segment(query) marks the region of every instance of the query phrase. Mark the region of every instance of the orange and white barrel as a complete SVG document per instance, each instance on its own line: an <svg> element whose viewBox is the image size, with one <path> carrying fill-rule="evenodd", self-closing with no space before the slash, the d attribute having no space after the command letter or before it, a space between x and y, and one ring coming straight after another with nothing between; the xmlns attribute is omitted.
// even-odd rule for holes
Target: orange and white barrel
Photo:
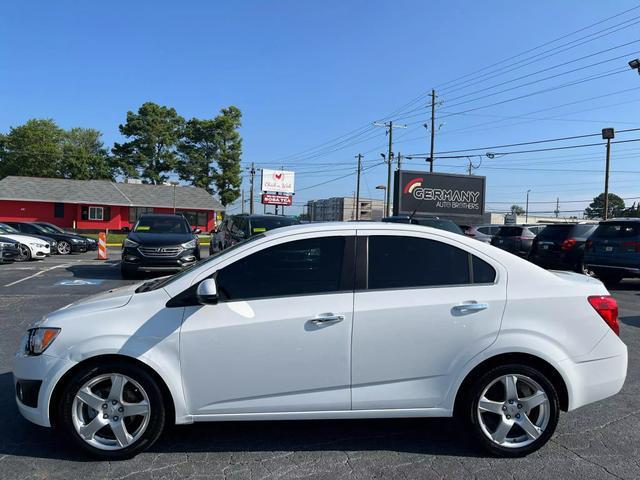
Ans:
<svg viewBox="0 0 640 480"><path fill-rule="evenodd" d="M106 239L106 235L103 231L99 233L98 246L98 260L106 260L108 257Z"/></svg>

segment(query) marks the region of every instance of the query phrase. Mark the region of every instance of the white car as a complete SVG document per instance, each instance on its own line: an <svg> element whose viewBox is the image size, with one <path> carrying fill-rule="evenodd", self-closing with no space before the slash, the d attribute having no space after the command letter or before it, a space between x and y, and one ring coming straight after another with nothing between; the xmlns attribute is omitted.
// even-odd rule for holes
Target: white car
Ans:
<svg viewBox="0 0 640 480"><path fill-rule="evenodd" d="M43 259L51 254L49 243L44 240L39 238L21 234L12 233L13 229L9 230L9 227L0 227L0 235L4 237L18 241L20 243L18 247L21 255L15 259L18 261L23 261L37 259Z"/></svg>
<svg viewBox="0 0 640 480"><path fill-rule="evenodd" d="M498 455L521 456L540 448L554 433L560 410L569 411L615 394L623 387L627 369L627 349L618 336L617 304L599 280L569 272L551 273L499 249L451 232L406 224L323 223L288 227L260 234L178 274L100 294L47 315L27 331L15 358L14 369L17 403L22 414L37 425L59 427L68 438L95 456L111 459L130 457L153 444L167 424L235 420L324 419L462 416L481 445Z"/></svg>

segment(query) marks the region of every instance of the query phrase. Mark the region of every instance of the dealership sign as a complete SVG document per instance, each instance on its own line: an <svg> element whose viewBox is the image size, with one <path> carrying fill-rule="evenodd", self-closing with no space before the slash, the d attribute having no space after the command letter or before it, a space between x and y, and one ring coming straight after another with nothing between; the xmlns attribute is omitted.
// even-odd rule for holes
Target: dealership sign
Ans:
<svg viewBox="0 0 640 480"><path fill-rule="evenodd" d="M262 195L262 203L268 205L292 206L292 195L286 195L272 194L266 193Z"/></svg>
<svg viewBox="0 0 640 480"><path fill-rule="evenodd" d="M395 173L394 204L394 214L399 215L423 214L434 215L480 215L484 214L485 177L472 175L460 175L410 171L400 171Z"/></svg>
<svg viewBox="0 0 640 480"><path fill-rule="evenodd" d="M294 172L290 171L278 170L262 169L261 188L263 192L269 192L289 194L294 194Z"/></svg>

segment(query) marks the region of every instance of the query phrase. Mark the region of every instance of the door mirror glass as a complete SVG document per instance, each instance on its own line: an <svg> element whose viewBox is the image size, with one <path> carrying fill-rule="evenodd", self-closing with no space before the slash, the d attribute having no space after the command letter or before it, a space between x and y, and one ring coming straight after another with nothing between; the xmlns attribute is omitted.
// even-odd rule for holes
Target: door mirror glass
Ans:
<svg viewBox="0 0 640 480"><path fill-rule="evenodd" d="M204 305L211 304L216 304L218 301L217 288L215 280L211 278L208 278L201 282L198 286L196 293L197 299L199 303Z"/></svg>

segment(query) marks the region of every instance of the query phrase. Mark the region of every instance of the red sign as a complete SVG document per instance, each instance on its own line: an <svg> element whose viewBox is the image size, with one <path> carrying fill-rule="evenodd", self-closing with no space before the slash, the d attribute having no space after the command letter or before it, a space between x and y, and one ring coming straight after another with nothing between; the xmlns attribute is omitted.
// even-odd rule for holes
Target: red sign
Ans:
<svg viewBox="0 0 640 480"><path fill-rule="evenodd" d="M267 194L262 194L262 204L272 205L291 206L292 204L292 195L283 195L271 194L265 193Z"/></svg>

